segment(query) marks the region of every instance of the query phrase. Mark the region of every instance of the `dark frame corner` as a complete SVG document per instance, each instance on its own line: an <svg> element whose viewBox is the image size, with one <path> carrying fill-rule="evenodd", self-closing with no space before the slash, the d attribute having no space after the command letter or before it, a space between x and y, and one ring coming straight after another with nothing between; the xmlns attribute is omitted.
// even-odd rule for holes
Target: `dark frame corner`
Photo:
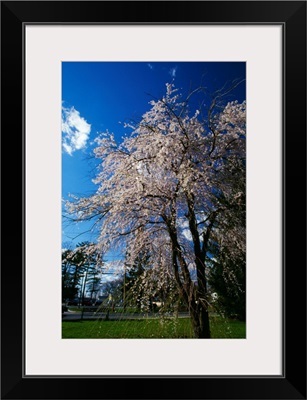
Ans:
<svg viewBox="0 0 307 400"><path fill-rule="evenodd" d="M1 398L10 399L162 399L306 399L306 186L306 1L298 1L143 1L1 1L1 82L2 104L1 108L2 178L2 208L1 301ZM284 25L284 203L285 216L283 220L285 253L284 344L285 375L280 377L197 377L189 378L189 384L184 377L128 377L108 378L100 377L96 379L71 377L23 377L23 279L24 257L23 222L24 194L23 133L23 26L28 23L102 23L114 23L156 23L253 24L279 23ZM22 200L22 207L18 204L12 213L12 199L17 194ZM12 148L12 141L15 145L10 158L6 157ZM17 166L17 173L12 171L13 161ZM97 22L97 15L103 15L103 20ZM13 258L15 268L11 268Z"/></svg>

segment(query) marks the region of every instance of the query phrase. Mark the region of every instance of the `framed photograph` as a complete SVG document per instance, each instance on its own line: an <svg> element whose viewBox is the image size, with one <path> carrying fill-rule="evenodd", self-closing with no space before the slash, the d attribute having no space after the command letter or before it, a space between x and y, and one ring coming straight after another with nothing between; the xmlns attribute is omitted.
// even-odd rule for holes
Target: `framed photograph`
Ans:
<svg viewBox="0 0 307 400"><path fill-rule="evenodd" d="M91 1L1 1L2 182L2 210L1 397L7 399L306 399L306 2L302 1ZM21 233L21 240L16 241L16 232Z"/></svg>

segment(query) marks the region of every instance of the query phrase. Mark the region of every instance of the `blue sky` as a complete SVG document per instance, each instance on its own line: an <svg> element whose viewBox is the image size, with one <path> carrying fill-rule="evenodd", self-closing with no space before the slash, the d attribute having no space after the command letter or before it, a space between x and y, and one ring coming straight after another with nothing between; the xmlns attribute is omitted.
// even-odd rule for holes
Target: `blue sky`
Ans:
<svg viewBox="0 0 307 400"><path fill-rule="evenodd" d="M93 141L99 132L109 131L113 133L119 142L124 135L129 134L130 130L124 127L124 123L133 120L138 120L151 106L147 103L154 98L161 98L165 93L165 84L172 82L184 94L202 84L211 92L220 88L227 82L237 79L245 79L245 63L240 62L149 62L62 62L62 199L67 199L69 193L85 196L95 192L96 187L91 181L95 174L95 160L90 156L93 149ZM73 247L81 241L95 241L95 235L88 233L82 233L90 227L86 224L76 226L68 225L63 219L62 234L62 245L66 248L68 243ZM240 102L246 99L245 86L244 82L235 89L230 100L236 99Z"/></svg>

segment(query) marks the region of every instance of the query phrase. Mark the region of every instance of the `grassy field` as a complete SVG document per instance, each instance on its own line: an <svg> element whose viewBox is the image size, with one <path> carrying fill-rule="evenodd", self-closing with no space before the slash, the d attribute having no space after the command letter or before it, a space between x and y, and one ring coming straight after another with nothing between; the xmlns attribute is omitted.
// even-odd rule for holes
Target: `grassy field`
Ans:
<svg viewBox="0 0 307 400"><path fill-rule="evenodd" d="M62 321L62 338L92 339L111 338L128 338L132 339L149 338L193 338L190 320L189 318L169 319L157 319L121 320L116 321L112 320L107 321L103 320L89 321ZM246 338L246 326L244 322L232 320L227 320L217 316L210 318L211 326L211 334L212 338Z"/></svg>

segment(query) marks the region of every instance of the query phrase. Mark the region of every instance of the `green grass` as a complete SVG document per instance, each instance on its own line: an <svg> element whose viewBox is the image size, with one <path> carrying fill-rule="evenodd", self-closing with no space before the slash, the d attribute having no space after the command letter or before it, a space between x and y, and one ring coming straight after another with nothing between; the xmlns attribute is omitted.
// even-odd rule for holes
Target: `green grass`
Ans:
<svg viewBox="0 0 307 400"><path fill-rule="evenodd" d="M62 321L62 338L75 338L79 339L83 338L87 339L91 338L95 339L108 338L128 338L132 339L149 338L193 338L190 319L189 318L169 319L150 319L107 321L103 320L89 321ZM210 318L211 326L211 334L212 338L246 338L246 327L244 322L223 319L217 316Z"/></svg>
<svg viewBox="0 0 307 400"><path fill-rule="evenodd" d="M215 316L210 318L210 322L211 334L212 338L246 338L246 323L241 321L225 319L219 316Z"/></svg>

